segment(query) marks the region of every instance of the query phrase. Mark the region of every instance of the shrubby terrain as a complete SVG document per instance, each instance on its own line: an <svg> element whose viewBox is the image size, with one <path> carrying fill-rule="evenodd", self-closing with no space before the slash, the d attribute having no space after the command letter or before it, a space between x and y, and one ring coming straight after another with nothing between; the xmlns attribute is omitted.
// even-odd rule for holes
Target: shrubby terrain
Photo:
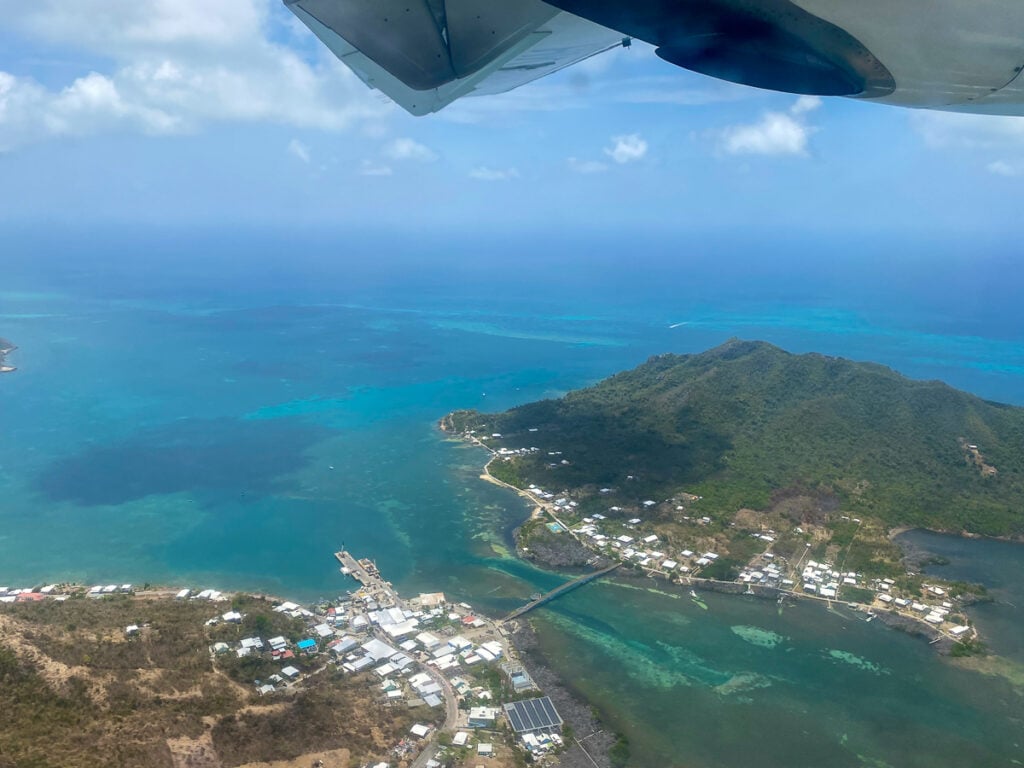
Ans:
<svg viewBox="0 0 1024 768"><path fill-rule="evenodd" d="M385 707L370 676L345 677L321 659L300 657L292 662L309 673L300 684L261 699L256 693L252 675L278 672L281 664L223 654L215 665L209 647L214 641L234 642L250 634L299 636L301 623L275 612L268 600L238 596L233 606L247 615L242 623L206 627L207 620L229 609L230 604L124 596L0 605L0 768L157 768L188 765L197 768L230 768L259 760L285 760L323 750L347 749L354 762L385 754L425 712ZM128 625L140 625L140 632L130 637L124 632Z"/></svg>

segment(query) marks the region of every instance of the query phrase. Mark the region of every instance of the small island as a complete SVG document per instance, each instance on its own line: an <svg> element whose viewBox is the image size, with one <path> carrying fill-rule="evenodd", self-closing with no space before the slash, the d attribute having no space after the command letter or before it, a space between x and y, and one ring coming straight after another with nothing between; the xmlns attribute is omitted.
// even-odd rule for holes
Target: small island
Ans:
<svg viewBox="0 0 1024 768"><path fill-rule="evenodd" d="M979 652L981 645L963 608L987 597L981 585L948 582L919 573L923 563L904 553L892 539L907 528L1021 539L1024 535L1020 501L1024 496L1024 409L990 402L940 383L912 381L883 366L814 354L794 355L766 343L735 340L699 355L660 355L636 368L559 399L528 404L497 415L458 410L442 419L441 427L491 451L484 477L514 489L535 504L535 515L516 532L519 554L543 564L559 567L595 567L617 562L642 574L690 586L693 600L699 602L695 587L782 599L791 597L852 604L865 615L927 637L940 651L961 655Z"/></svg>
<svg viewBox="0 0 1024 768"><path fill-rule="evenodd" d="M5 364L7 355L18 348L11 342L1 337L0 338L0 374L9 373L16 371L16 367Z"/></svg>

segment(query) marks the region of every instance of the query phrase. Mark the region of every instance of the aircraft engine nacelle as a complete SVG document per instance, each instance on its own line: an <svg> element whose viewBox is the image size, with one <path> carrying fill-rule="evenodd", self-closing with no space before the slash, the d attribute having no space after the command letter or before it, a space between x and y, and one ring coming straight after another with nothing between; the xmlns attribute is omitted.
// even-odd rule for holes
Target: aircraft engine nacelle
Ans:
<svg viewBox="0 0 1024 768"><path fill-rule="evenodd" d="M905 106L996 114L1024 114L1024 81L1019 77L1024 67L1024 4L1018 0L627 0L548 0L552 4L655 45L659 57L687 69L734 82L790 93L854 97Z"/></svg>

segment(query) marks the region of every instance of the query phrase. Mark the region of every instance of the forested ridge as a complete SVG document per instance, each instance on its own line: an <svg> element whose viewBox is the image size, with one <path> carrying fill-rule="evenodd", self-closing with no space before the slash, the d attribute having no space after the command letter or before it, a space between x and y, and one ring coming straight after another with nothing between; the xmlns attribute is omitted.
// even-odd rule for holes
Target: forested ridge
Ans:
<svg viewBox="0 0 1024 768"><path fill-rule="evenodd" d="M796 488L838 496L845 509L878 518L892 526L913 525L945 530L1018 537L1024 535L1024 408L989 402L940 382L911 380L884 366L815 354L794 355L767 343L735 340L697 355L660 355L633 369L557 399L541 401L489 416L465 411L452 414L453 426L502 433L502 446L539 448L537 452L516 458L506 470L520 481L558 488L612 486L619 497L660 498L682 490L703 496L706 508L727 512L742 508L765 508L776 493Z"/></svg>

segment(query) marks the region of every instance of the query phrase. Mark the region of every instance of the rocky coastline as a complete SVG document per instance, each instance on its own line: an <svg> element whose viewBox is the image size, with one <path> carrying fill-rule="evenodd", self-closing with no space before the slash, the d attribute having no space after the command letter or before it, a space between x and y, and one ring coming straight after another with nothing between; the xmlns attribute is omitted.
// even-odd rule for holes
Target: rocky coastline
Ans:
<svg viewBox="0 0 1024 768"><path fill-rule="evenodd" d="M6 356L18 348L11 342L1 337L0 338L0 373L9 373L14 372L16 368L6 364Z"/></svg>
<svg viewBox="0 0 1024 768"><path fill-rule="evenodd" d="M518 620L516 630L507 636L529 668L531 676L546 696L550 698L566 724L571 727L572 739L567 738L567 748L559 757L559 768L615 768L616 762L612 760L611 751L618 741L620 736L607 730L593 708L584 698L573 691L563 677L549 665L540 649L536 633L527 620Z"/></svg>

